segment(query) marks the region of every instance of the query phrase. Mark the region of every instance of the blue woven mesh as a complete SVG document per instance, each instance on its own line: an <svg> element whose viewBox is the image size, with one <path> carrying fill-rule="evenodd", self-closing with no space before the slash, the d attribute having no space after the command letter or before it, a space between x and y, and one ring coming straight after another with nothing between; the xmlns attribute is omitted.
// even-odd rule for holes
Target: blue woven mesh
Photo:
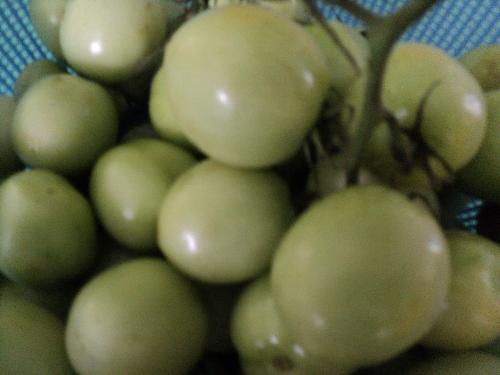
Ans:
<svg viewBox="0 0 500 375"><path fill-rule="evenodd" d="M451 55L456 57L482 44L500 43L500 0L444 0L403 36L403 40L410 40L424 42L442 48ZM47 50L35 35L29 16L27 6L29 0L0 0L0 94L11 94L15 79L25 65L35 60L43 58L54 58L52 54ZM382 14L391 13L408 1L406 0L366 0L358 2L375 12ZM472 201L459 216L463 223L472 230L477 224L476 218L478 209L481 205L481 201ZM323 13L330 18L336 18L350 25L359 25L358 21L347 13L332 6L322 6Z"/></svg>

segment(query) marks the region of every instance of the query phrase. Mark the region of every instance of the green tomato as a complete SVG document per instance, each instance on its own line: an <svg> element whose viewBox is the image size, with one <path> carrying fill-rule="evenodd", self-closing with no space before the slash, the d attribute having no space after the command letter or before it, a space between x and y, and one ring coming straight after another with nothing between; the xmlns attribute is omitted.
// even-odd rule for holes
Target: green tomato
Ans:
<svg viewBox="0 0 500 375"><path fill-rule="evenodd" d="M90 195L98 216L106 229L116 240L125 246L138 251L150 251L155 249L157 244L157 220L159 208L164 196L177 176L184 171L194 165L196 161L189 153L178 147L160 140L148 139L139 139L116 147L110 150L101 157L94 166L90 180Z"/></svg>
<svg viewBox="0 0 500 375"><path fill-rule="evenodd" d="M139 73L145 60L163 44L166 38L167 26L167 7L165 2L161 0L107 0L103 1L85 0L69 0L61 24L60 37L63 54L70 65L78 71L96 80L112 83L124 82Z"/></svg>
<svg viewBox="0 0 500 375"><path fill-rule="evenodd" d="M84 197L63 178L51 172L42 170L20 172L10 177L0 185L0 270L12 280L36 286L43 286L59 282L78 275L87 270L94 260L96 247L96 229L91 207Z"/></svg>
<svg viewBox="0 0 500 375"><path fill-rule="evenodd" d="M448 231L447 237L451 255L452 276L447 309L436 322L430 332L424 337L422 344L434 348L448 350L467 350L474 349L489 343L500 335L500 272L500 249L499 245L480 236L467 232L457 231Z"/></svg>
<svg viewBox="0 0 500 375"><path fill-rule="evenodd" d="M331 363L313 358L305 351L303 347L292 338L279 316L271 293L269 277L264 276L250 284L243 292L238 300L232 316L231 325L231 336L239 355L242 366L246 375L276 375L285 373L292 375L314 375L327 374L332 375L349 374L348 370L336 367Z"/></svg>
<svg viewBox="0 0 500 375"><path fill-rule="evenodd" d="M61 23L65 10L66 4L69 0L30 0L29 7L29 12L33 26L38 36L49 50L59 59L64 59L60 42L59 35Z"/></svg>
<svg viewBox="0 0 500 375"><path fill-rule="evenodd" d="M254 278L268 267L277 245L291 222L292 209L286 184L272 172L235 169L210 159L199 164L178 179L167 194L160 209L158 225L158 242L161 250L169 260L181 270L193 278L210 283L232 283Z"/></svg>
<svg viewBox="0 0 500 375"><path fill-rule="evenodd" d="M192 368L203 352L207 333L207 320L206 313L194 287L161 259L144 258L132 261L113 267L94 278L83 287L77 296L71 308L66 331L66 347L71 362L77 372L82 375L145 375L186 374Z"/></svg>
<svg viewBox="0 0 500 375"><path fill-rule="evenodd" d="M360 72L356 72L351 63L346 57L344 53L331 39L324 29L317 23L305 26L306 30L312 35L327 57L330 67L330 72L332 79L332 87L342 96L344 96L348 88L356 78L361 76L366 72L369 53L369 48L366 39L355 29L336 21L330 21L329 25L339 38L343 45L347 48L354 58L355 62L359 66Z"/></svg>
<svg viewBox="0 0 500 375"><path fill-rule="evenodd" d="M334 360L347 366L358 367L374 364L390 359L416 343L427 332L446 305L450 268L447 244L441 229L429 213L400 193L381 186L360 186L348 188L333 194L313 205L299 218L284 237L274 258L271 272L272 292L280 315L293 336L315 357Z"/></svg>
<svg viewBox="0 0 500 375"><path fill-rule="evenodd" d="M488 123L485 138L479 151L468 165L464 169L460 171L458 178L458 183L460 187L469 192L486 200L500 204L500 106L500 90L485 93L488 111Z"/></svg>
<svg viewBox="0 0 500 375"><path fill-rule="evenodd" d="M493 44L491 45L484 45L466 53L460 57L460 61L472 74L477 80L483 89L485 91L500 90L500 44Z"/></svg>
<svg viewBox="0 0 500 375"><path fill-rule="evenodd" d="M149 102L149 112L151 121L154 128L162 138L180 145L183 146L189 146L191 142L189 142L179 126L177 121L173 118L173 114L170 106L168 102L167 87L165 80L165 69L163 68L158 71L153 80L151 88L151 92Z"/></svg>
<svg viewBox="0 0 500 375"><path fill-rule="evenodd" d="M299 25L287 18L258 6L242 5L230 5L205 12L185 23L173 36L167 45L164 62L167 88L168 103L182 131L191 142L210 157L233 166L244 167L263 167L277 164L291 157L300 147L309 130L313 127L330 84L330 80L325 57L310 35Z"/></svg>
<svg viewBox="0 0 500 375"><path fill-rule="evenodd" d="M55 315L16 294L11 292L0 285L0 373L7 375L70 375L75 374L72 370L65 351L64 342L64 325Z"/></svg>
<svg viewBox="0 0 500 375"><path fill-rule="evenodd" d="M88 171L98 157L116 141L118 126L118 115L113 100L106 90L97 84L78 77L65 74L56 74L41 80L32 86L25 94L18 103L13 121L12 138L15 150L25 163L36 168L46 168L65 175L78 175Z"/></svg>
<svg viewBox="0 0 500 375"><path fill-rule="evenodd" d="M19 99L28 89L32 85L39 80L52 74L64 73L64 69L56 63L50 60L38 60L33 62L26 65L19 75L15 83L14 90L16 99Z"/></svg>
<svg viewBox="0 0 500 375"><path fill-rule="evenodd" d="M465 353L449 354L436 356L424 361L413 367L408 371L403 373L406 375L497 375L500 368L500 358L487 354L476 352L463 352Z"/></svg>
<svg viewBox="0 0 500 375"><path fill-rule="evenodd" d="M14 172L23 168L23 165L14 150L11 139L11 133L13 117L15 112L16 105L14 100L12 97L4 96L0 96L0 180Z"/></svg>

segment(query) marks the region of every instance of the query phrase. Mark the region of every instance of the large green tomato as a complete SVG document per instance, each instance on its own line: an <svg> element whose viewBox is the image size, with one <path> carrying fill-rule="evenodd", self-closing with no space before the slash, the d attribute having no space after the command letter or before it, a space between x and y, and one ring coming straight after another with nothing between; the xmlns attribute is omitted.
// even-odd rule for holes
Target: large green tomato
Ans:
<svg viewBox="0 0 500 375"><path fill-rule="evenodd" d="M369 48L366 39L361 35L359 31L336 21L331 21L329 25L339 38L342 43L349 51L358 65L360 72L355 71L352 65L343 52L332 40L323 28L317 23L305 26L308 31L315 39L324 52L330 65L330 73L332 77L332 87L343 97L348 88L356 78L361 77L367 68L367 62L369 55Z"/></svg>
<svg viewBox="0 0 500 375"><path fill-rule="evenodd" d="M63 178L51 172L43 170L23 171L11 176L0 185L0 270L12 280L37 286L52 284L78 275L87 270L94 260L96 247L96 229L91 207L85 198Z"/></svg>
<svg viewBox="0 0 500 375"><path fill-rule="evenodd" d="M500 90L500 44L494 44L490 45L484 45L466 53L460 57L460 61L474 76L485 91L496 90Z"/></svg>
<svg viewBox="0 0 500 375"><path fill-rule="evenodd" d="M64 325L58 318L48 311L23 298L19 295L10 292L0 285L0 374L11 375L70 375L75 374L72 370L65 351L64 342Z"/></svg>
<svg viewBox="0 0 500 375"><path fill-rule="evenodd" d="M345 189L317 202L298 219L282 240L273 262L271 275L272 291L280 315L295 338L315 357L331 359L347 366L360 367L388 360L416 343L430 328L445 307L449 283L450 265L446 240L439 226L428 212L400 193L381 186L361 186Z"/></svg>
<svg viewBox="0 0 500 375"><path fill-rule="evenodd" d="M167 6L164 0L69 0L62 20L60 32L60 39L64 57L76 70L94 79L110 83L124 82L140 72L145 60L160 47L165 40L167 29Z"/></svg>
<svg viewBox="0 0 500 375"><path fill-rule="evenodd" d="M479 151L474 158L460 173L458 177L458 184L465 190L486 200L500 204L500 90L495 90L485 94L488 111L488 123L485 138Z"/></svg>
<svg viewBox="0 0 500 375"><path fill-rule="evenodd" d="M125 246L138 251L149 251L156 248L157 240L157 223L158 211L165 194L177 176L196 163L195 159L188 153L175 145L163 141L151 139L139 139L116 147L110 150L101 157L94 166L90 180L90 193L93 204L101 221L108 232L119 242Z"/></svg>
<svg viewBox="0 0 500 375"><path fill-rule="evenodd" d="M477 352L465 352L463 353L451 354L436 356L420 363L404 373L404 375L498 375L500 367L500 358L490 355Z"/></svg>
<svg viewBox="0 0 500 375"><path fill-rule="evenodd" d="M234 166L245 167L263 167L279 163L291 157L300 147L305 137L314 124L330 84L329 74L325 58L313 39L301 26L284 16L258 6L242 5L229 5L202 13L185 23L173 36L167 45L164 62L169 105L184 134L196 146L212 158Z"/></svg>
<svg viewBox="0 0 500 375"><path fill-rule="evenodd" d="M93 164L98 157L116 141L118 126L118 115L112 98L105 89L97 84L79 77L63 74L55 74L37 82L26 92L18 103L13 121L12 132L12 138L15 150L24 162L33 167L46 168L65 175L77 175L86 172Z"/></svg>
<svg viewBox="0 0 500 375"><path fill-rule="evenodd" d="M273 298L271 294L269 276L263 276L248 286L243 292L238 300L232 316L231 327L231 336L239 355L242 366L246 375L276 375L280 374L299 375L332 375L349 374L348 370L335 367L333 363L311 357L300 344L293 340L278 314Z"/></svg>
<svg viewBox="0 0 500 375"><path fill-rule="evenodd" d="M4 96L0 96L0 180L10 174L24 167L15 152L12 144L11 135L12 123L16 105L14 100L12 97Z"/></svg>
<svg viewBox="0 0 500 375"><path fill-rule="evenodd" d="M292 216L292 208L287 187L279 177L271 172L236 169L208 159L196 166L179 178L166 195L159 213L158 236L160 249L171 262L188 275L199 280L212 283L232 283L254 278L268 267L277 245L291 222Z"/></svg>
<svg viewBox="0 0 500 375"><path fill-rule="evenodd" d="M151 121L154 128L158 133L161 136L167 140L180 145L189 146L190 144L186 137L179 126L177 121L173 118L173 114L167 96L167 87L165 79L165 69L160 69L156 74L152 82L149 103L149 112Z"/></svg>
<svg viewBox="0 0 500 375"><path fill-rule="evenodd" d="M207 319L205 310L193 286L162 259L145 258L124 263L102 273L86 284L76 297L70 312L66 333L66 347L71 363L79 374L84 375L148 375L185 374L192 368L203 352L207 333Z"/></svg>
<svg viewBox="0 0 500 375"><path fill-rule="evenodd" d="M500 281L500 246L495 243L477 235L460 231L449 231L447 235L451 256L452 273L451 284L446 311L438 319L431 330L424 338L422 343L427 346L440 349L451 350L467 350L474 349L489 343L500 335Z"/></svg>
<svg viewBox="0 0 500 375"><path fill-rule="evenodd" d="M28 89L32 85L39 80L52 74L65 73L62 67L56 63L50 60L37 60L33 62L26 65L21 72L17 78L15 83L14 90L16 98L19 99Z"/></svg>
<svg viewBox="0 0 500 375"><path fill-rule="evenodd" d="M61 23L68 0L30 0L29 7L30 16L34 27L39 37L45 45L54 55L60 59L64 58L61 48L59 36Z"/></svg>

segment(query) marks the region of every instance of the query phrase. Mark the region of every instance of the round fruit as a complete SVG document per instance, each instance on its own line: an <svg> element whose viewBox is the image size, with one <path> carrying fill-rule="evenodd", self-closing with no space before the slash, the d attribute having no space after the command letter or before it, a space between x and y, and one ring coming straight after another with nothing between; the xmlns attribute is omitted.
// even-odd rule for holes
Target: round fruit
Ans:
<svg viewBox="0 0 500 375"><path fill-rule="evenodd" d="M50 60L38 60L26 65L21 72L16 80L14 90L16 98L19 99L28 89L32 85L39 80L52 74L64 73L63 68L56 63Z"/></svg>
<svg viewBox="0 0 500 375"><path fill-rule="evenodd" d="M81 174L88 170L99 156L115 142L118 128L118 115L112 98L105 89L97 84L79 77L63 74L56 74L48 77L36 83L23 96L17 106L13 122L12 137L15 150L23 161L33 167L46 168L65 175L76 175Z"/></svg>
<svg viewBox="0 0 500 375"><path fill-rule="evenodd" d="M192 285L161 259L144 258L127 262L103 272L86 284L76 297L70 312L66 333L66 347L71 362L77 372L82 375L124 374L131 375L145 375L186 374L192 368L203 352L207 330L207 318L201 302Z"/></svg>
<svg viewBox="0 0 500 375"><path fill-rule="evenodd" d="M284 182L272 172L245 170L241 170L226 166L215 161L209 160L199 164L178 179L166 195L159 213L158 234L160 249L171 262L188 275L199 280L212 283L231 283L246 280L256 276L268 267L277 245L291 222L292 210L288 191Z"/></svg>
<svg viewBox="0 0 500 375"><path fill-rule="evenodd" d="M148 139L139 139L118 146L110 150L101 157L94 166L90 180L90 193L93 204L102 223L108 232L119 242L125 246L138 251L149 251L155 249L157 245L157 220L159 208L166 193L177 176L184 171L194 165L196 161L189 153L178 147L160 140Z"/></svg>
<svg viewBox="0 0 500 375"><path fill-rule="evenodd" d="M451 350L467 350L474 349L492 342L500 333L500 288L500 246L493 242L472 233L459 231L451 231L446 233L451 255L452 276L446 311L440 316L429 333L424 338L422 343L427 346L440 349Z"/></svg>
<svg viewBox="0 0 500 375"><path fill-rule="evenodd" d="M446 305L450 268L447 244L441 229L429 213L400 193L381 186L361 186L345 189L317 202L298 219L282 240L272 264L272 292L280 315L293 336L315 357L329 359L348 366L358 367L388 360L413 345L427 332Z"/></svg>
<svg viewBox="0 0 500 375"><path fill-rule="evenodd" d="M16 106L14 99L12 97L4 96L0 96L0 180L17 170L20 170L23 166L15 152L12 145L11 136L12 123Z"/></svg>
<svg viewBox="0 0 500 375"><path fill-rule="evenodd" d="M36 31L38 36L49 50L57 57L61 59L64 59L60 43L59 35L61 23L68 0L31 0L29 4L29 11L33 26Z"/></svg>
<svg viewBox="0 0 500 375"><path fill-rule="evenodd" d="M152 83L149 104L149 112L152 124L154 128L161 137L177 144L187 146L190 144L186 137L183 133L177 122L173 117L172 111L168 101L167 90L167 86L165 80L165 69L160 69L155 76Z"/></svg>
<svg viewBox="0 0 500 375"><path fill-rule="evenodd" d="M299 25L286 17L262 7L246 5L230 5L205 12L185 23L173 36L167 45L163 68L166 76L168 103L182 131L191 142L210 157L233 166L246 167L263 167L273 165L288 159L299 149L305 137L314 124L328 89L330 81L325 57L310 35Z"/></svg>
<svg viewBox="0 0 500 375"><path fill-rule="evenodd" d="M123 82L138 74L141 70L146 59L159 48L165 41L167 29L167 5L163 0L69 0L61 24L60 37L63 54L72 67L78 71L96 80L111 83Z"/></svg>
<svg viewBox="0 0 500 375"><path fill-rule="evenodd" d="M479 151L474 158L460 173L458 177L458 184L465 190L486 200L500 204L500 106L500 90L496 90L485 94L488 111L488 121L486 133L484 140Z"/></svg>
<svg viewBox="0 0 500 375"><path fill-rule="evenodd" d="M484 45L466 53L460 57L460 61L465 67L469 69L472 74L477 80L483 89L485 91L496 90L500 90L500 44L494 44L490 45Z"/></svg>
<svg viewBox="0 0 500 375"><path fill-rule="evenodd" d="M242 366L246 375L276 375L284 373L292 375L337 375L350 373L344 369L337 368L331 363L313 358L292 338L278 315L274 301L271 294L269 276L264 276L250 284L243 292L239 298L233 313L231 325L231 336L239 355Z"/></svg>
<svg viewBox="0 0 500 375"><path fill-rule="evenodd" d="M0 373L8 375L74 375L66 354L64 344L64 326L62 322L49 312L16 294L8 292L0 284Z"/></svg>
<svg viewBox="0 0 500 375"><path fill-rule="evenodd" d="M96 241L95 224L91 207L84 197L63 178L51 172L42 170L20 172L11 176L0 185L0 270L12 280L36 286L51 284L79 275L91 265L95 257Z"/></svg>
<svg viewBox="0 0 500 375"><path fill-rule="evenodd" d="M437 356L422 362L403 374L408 375L480 375L498 375L498 371L500 368L500 358L490 355L477 352L464 352L466 353L450 354Z"/></svg>

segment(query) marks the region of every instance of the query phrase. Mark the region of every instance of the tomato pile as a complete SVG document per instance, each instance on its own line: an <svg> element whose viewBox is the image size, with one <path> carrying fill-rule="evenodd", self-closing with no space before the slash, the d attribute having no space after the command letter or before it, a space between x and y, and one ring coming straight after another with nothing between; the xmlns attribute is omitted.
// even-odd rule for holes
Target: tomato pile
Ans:
<svg viewBox="0 0 500 375"><path fill-rule="evenodd" d="M500 335L500 45L483 46L456 60L437 48L419 43L401 43L388 50L382 78L374 76L374 62L384 57L374 41L382 40L383 27L368 27L367 34L333 20L323 25L305 1L265 0L240 5L238 1L179 2L160 0L31 0L30 12L36 32L59 62L40 60L27 65L16 81L14 97L0 96L0 373L10 375L49 375L316 374L335 375L358 374L498 374ZM479 222L479 234L466 231L454 217L469 197L482 198L491 213ZM381 81L375 105L367 90ZM63 66L70 66L77 74L68 74Z"/></svg>

